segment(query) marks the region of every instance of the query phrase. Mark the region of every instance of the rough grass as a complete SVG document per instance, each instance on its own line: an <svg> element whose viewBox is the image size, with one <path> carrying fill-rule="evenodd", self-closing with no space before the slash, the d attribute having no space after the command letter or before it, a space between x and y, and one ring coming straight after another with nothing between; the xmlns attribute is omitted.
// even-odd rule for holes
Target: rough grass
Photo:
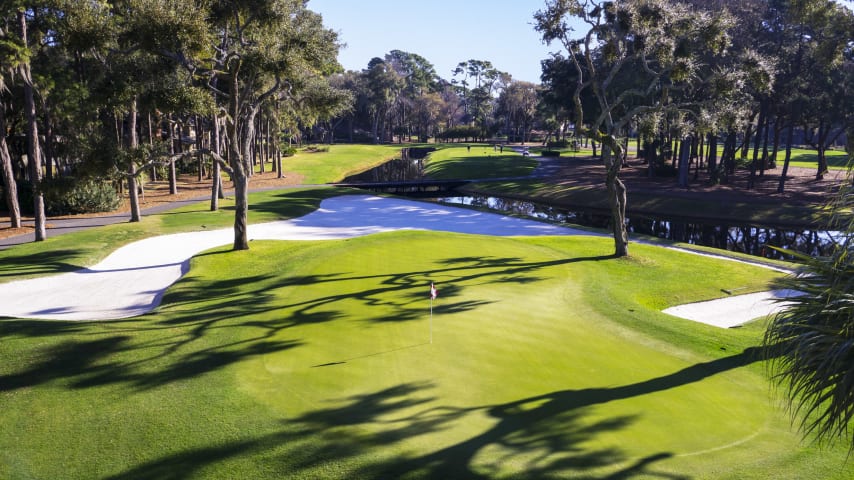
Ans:
<svg viewBox="0 0 854 480"><path fill-rule="evenodd" d="M802 149L793 149L790 164L792 166L808 168L817 168L818 162L818 156L816 150ZM825 152L829 169L847 169L849 160L846 152L839 150L829 150ZM780 169L785 158L785 150L781 150L778 154L778 162Z"/></svg>
<svg viewBox="0 0 854 480"><path fill-rule="evenodd" d="M699 479L852 478L845 448L821 450L802 442L772 398L755 349L761 335L761 323L727 331L661 315L660 307L723 295L720 288L762 289L777 275L771 271L637 244L630 259L610 258L611 241L604 238L494 238L426 232L399 232L331 242L254 242L250 251L232 252L226 247L195 257L189 274L169 290L160 309L139 319L99 323L0 321L0 478L638 478L662 476ZM436 282L440 294L433 306L433 344L429 344L429 282ZM317 198L310 190L290 197L298 211L310 207ZM267 210L292 211L271 195Z"/></svg>

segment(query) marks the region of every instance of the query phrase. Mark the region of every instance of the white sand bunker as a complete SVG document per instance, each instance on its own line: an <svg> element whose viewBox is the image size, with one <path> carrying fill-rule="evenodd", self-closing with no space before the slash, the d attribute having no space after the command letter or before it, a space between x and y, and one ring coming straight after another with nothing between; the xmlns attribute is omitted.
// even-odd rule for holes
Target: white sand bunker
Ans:
<svg viewBox="0 0 854 480"><path fill-rule="evenodd" d="M723 328L729 328L741 325L751 320L775 314L785 309L788 305L785 299L801 295L803 293L792 290L775 290L771 291L732 296L719 299L677 306L666 309L662 312L675 316Z"/></svg>
<svg viewBox="0 0 854 480"><path fill-rule="evenodd" d="M97 265L71 273L0 284L0 317L63 320L104 320L126 318L144 314L158 306L165 290L187 272L190 258L200 252L233 242L233 229L216 230L168 235L141 240L118 249ZM340 239L402 229L431 230L500 236L581 235L589 232L512 217L426 203L372 196L342 196L323 201L319 210L299 219L251 225L249 231L249 239L310 240Z"/></svg>
<svg viewBox="0 0 854 480"><path fill-rule="evenodd" d="M233 231L229 228L217 230L168 235L141 240L118 249L97 265L76 272L13 282L0 285L0 317L77 321L121 319L145 314L159 305L164 291L187 272L190 258L200 252L233 242ZM448 206L383 197L361 195L340 197L324 200L318 210L298 219L249 226L249 237L253 240L333 240L404 229L431 230L496 236L593 235L586 231L491 213L480 212ZM753 296L740 296L668 309L666 313L722 327L733 326L766 314L780 305L766 303L762 296L775 297L774 291Z"/></svg>

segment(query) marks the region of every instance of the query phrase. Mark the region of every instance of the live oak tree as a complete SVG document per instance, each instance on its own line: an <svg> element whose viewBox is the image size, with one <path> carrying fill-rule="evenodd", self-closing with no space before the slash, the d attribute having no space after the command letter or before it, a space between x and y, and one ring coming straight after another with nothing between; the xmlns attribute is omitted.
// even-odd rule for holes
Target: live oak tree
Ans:
<svg viewBox="0 0 854 480"><path fill-rule="evenodd" d="M366 106L372 118L372 135L374 143L385 142L386 129L384 125L390 112L397 100L404 86L404 78L394 69L392 64L379 57L375 57L369 63L366 69L362 72L364 80Z"/></svg>
<svg viewBox="0 0 854 480"><path fill-rule="evenodd" d="M142 14L135 17L138 21L133 30L141 36L141 44L149 51L169 59L182 66L213 93L225 123L224 136L225 158L213 151L207 151L231 173L235 190L234 250L249 249L247 232L249 179L252 173L251 148L255 138L256 118L266 103L292 101L297 90L306 84L306 77L327 75L339 68L336 59L338 49L337 34L323 26L321 16L307 9L303 0L217 0L210 2L151 0L131 0L131 4Z"/></svg>
<svg viewBox="0 0 854 480"><path fill-rule="evenodd" d="M584 0L547 0L545 9L535 13L536 29L547 43L558 42L566 49L575 68L576 80L572 98L566 100L573 105L576 131L603 145L602 159L606 170L606 183L611 213L616 256L628 256L628 235L626 227L626 187L619 177L623 150L617 138L628 124L636 118L648 115L660 115L667 111L697 109L694 100L683 103L670 98L704 79L698 78L701 66L698 58L708 52L723 53L728 45L727 29L731 22L723 13L715 15L690 9L683 4L662 0L630 0L607 2ZM644 87L627 89L615 87L616 81L629 65L636 68L630 74L640 76ZM594 118L585 122L586 117L582 99L586 94L595 98L597 110ZM588 29L579 39L575 33L568 23L570 17L580 18Z"/></svg>

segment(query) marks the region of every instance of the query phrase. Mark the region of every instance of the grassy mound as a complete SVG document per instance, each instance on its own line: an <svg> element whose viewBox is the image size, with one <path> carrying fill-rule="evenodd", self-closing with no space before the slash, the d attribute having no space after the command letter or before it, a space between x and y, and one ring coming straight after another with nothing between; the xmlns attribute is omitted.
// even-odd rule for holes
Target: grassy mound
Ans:
<svg viewBox="0 0 854 480"><path fill-rule="evenodd" d="M802 443L771 399L755 349L762 325L722 331L660 314L660 307L718 296L721 288L762 289L775 272L636 244L631 259L610 258L611 241L597 238L496 238L424 232L401 232L330 242L253 242L251 252L230 252L226 247L194 258L190 274L170 289L158 311L135 320L87 324L12 321L0 322L0 478L637 478L663 476L678 478L851 478L846 449L822 451ZM429 282L440 290L433 307L433 343L429 344Z"/></svg>

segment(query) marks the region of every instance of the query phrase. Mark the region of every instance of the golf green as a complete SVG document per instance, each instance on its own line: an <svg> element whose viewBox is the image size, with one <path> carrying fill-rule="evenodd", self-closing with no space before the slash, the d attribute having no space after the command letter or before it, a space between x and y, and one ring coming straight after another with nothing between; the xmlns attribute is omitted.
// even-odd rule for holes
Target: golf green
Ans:
<svg viewBox="0 0 854 480"><path fill-rule="evenodd" d="M99 323L4 322L0 350L0 477L7 478L723 478L851 478L844 448L822 450L803 442L772 395L756 351L761 327L726 330L695 324L659 313L661 306L718 295L727 285L759 290L778 274L770 270L637 244L630 259L613 259L610 239L589 237L501 238L414 231L405 231L327 242L254 242L248 253L217 249L194 258L189 274L170 289L157 310L136 320ZM430 282L440 291L431 310Z"/></svg>

